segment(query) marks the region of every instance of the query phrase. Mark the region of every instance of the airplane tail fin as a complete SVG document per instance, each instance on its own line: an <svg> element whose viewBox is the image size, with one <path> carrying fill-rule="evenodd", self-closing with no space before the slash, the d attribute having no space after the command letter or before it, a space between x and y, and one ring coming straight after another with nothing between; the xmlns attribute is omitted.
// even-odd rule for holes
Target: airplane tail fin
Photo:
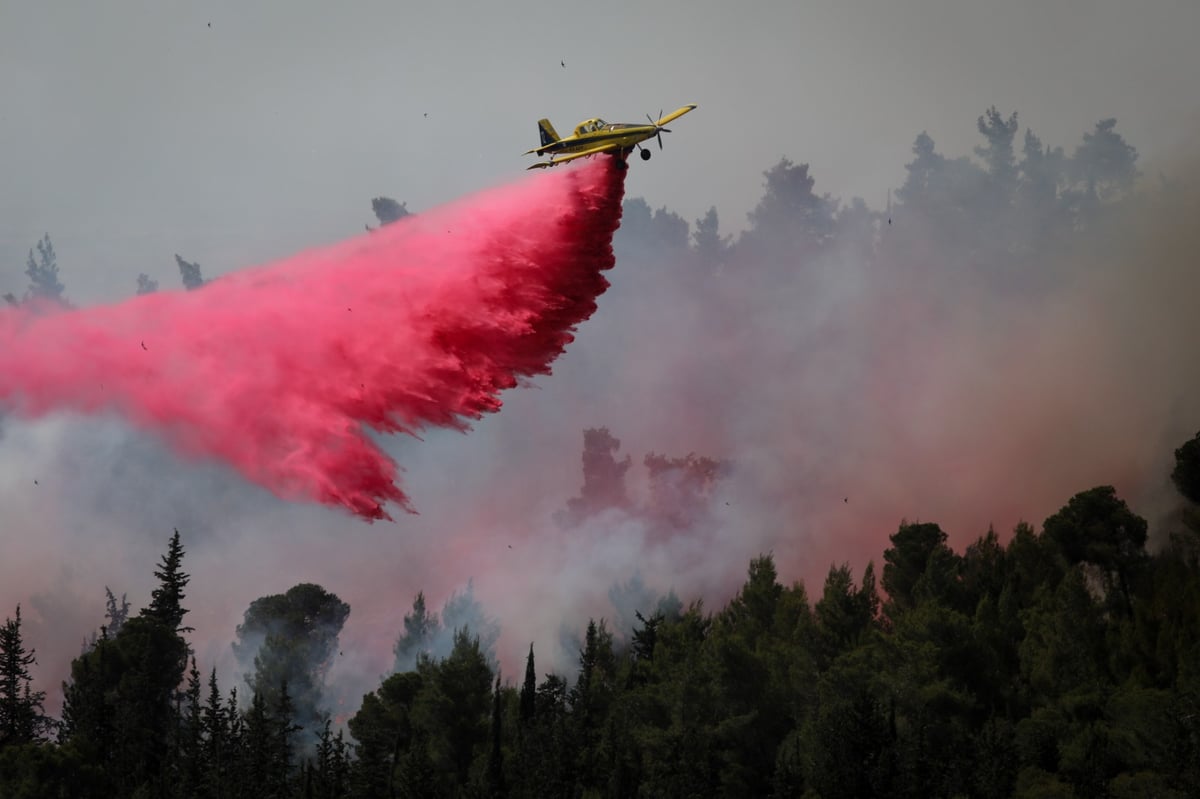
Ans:
<svg viewBox="0 0 1200 799"><path fill-rule="evenodd" d="M545 146L553 143L561 139L548 119L541 119L538 123L541 145Z"/></svg>

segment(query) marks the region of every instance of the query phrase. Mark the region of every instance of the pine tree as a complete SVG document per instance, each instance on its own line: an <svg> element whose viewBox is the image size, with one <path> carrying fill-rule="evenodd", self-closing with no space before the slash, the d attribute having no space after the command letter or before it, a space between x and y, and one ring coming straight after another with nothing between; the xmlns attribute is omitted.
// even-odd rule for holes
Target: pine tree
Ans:
<svg viewBox="0 0 1200 799"><path fill-rule="evenodd" d="M385 196L372 199L372 209L381 225L391 224L411 214L404 203Z"/></svg>
<svg viewBox="0 0 1200 799"><path fill-rule="evenodd" d="M716 207L712 206L703 218L696 220L695 230L692 234L694 251L702 265L711 271L719 270L725 263L730 246L730 237L719 234L719 220Z"/></svg>
<svg viewBox="0 0 1200 799"><path fill-rule="evenodd" d="M36 245L39 257L36 261L31 249L27 261L26 273L30 280L30 285L27 291L28 298L62 302L65 288L58 278L59 272L56 260L56 255L48 233Z"/></svg>
<svg viewBox="0 0 1200 799"><path fill-rule="evenodd" d="M1017 113L1013 112L1006 120L994 105L977 119L977 129L987 140L987 146L977 146L974 151L987 165L989 174L998 185L1007 195L1015 186L1017 171L1014 149L1014 138L1018 128Z"/></svg>
<svg viewBox="0 0 1200 799"><path fill-rule="evenodd" d="M422 668L428 674L414 708L414 721L430 733L428 752L442 773L450 776L461 789L470 784L470 770L475 755L487 743L490 690L493 676L485 656L480 649L478 638L460 629L455 635L454 647L445 659L437 664L427 663Z"/></svg>
<svg viewBox="0 0 1200 799"><path fill-rule="evenodd" d="M205 773L203 781L209 796L220 796L228 774L230 743L229 715L220 695L215 668L213 668L208 683L208 696L201 715L204 744L204 753Z"/></svg>
<svg viewBox="0 0 1200 799"><path fill-rule="evenodd" d="M113 793L124 795L138 790L162 793L178 763L180 728L179 688L188 666L189 649L178 628L185 612L178 604L188 577L180 571L182 553L177 531L158 575L161 582L149 607L120 625L119 635L109 637L106 627L100 640L71 664L71 681L65 685L63 741L95 763L110 780Z"/></svg>
<svg viewBox="0 0 1200 799"><path fill-rule="evenodd" d="M245 676L255 692L262 694L269 707L279 702L278 692L282 682L287 681L296 722L318 735L326 711L322 707L326 676L338 651L337 644L339 634L350 611L349 605L317 584L303 583L294 586L285 593L261 597L251 603L237 629L237 639L232 648L243 668L253 667Z"/></svg>
<svg viewBox="0 0 1200 799"><path fill-rule="evenodd" d="M502 746L501 675L497 672L493 689L493 702L491 732L491 742L487 765L486 781L487 795L491 797L503 797L507 795L507 789L504 776L504 767Z"/></svg>
<svg viewBox="0 0 1200 799"><path fill-rule="evenodd" d="M326 720L319 736L314 758L308 764L308 770L306 776L306 790L310 795L324 797L337 796L333 791L333 766L335 755L335 744L330 721Z"/></svg>
<svg viewBox="0 0 1200 799"><path fill-rule="evenodd" d="M829 195L817 195L813 190L816 181L810 174L808 164L796 164L784 157L773 168L762 173L765 180L764 196L755 209L747 215L752 226L751 233L754 237L765 237L775 243L795 248L797 252L813 254L832 241L836 203Z"/></svg>
<svg viewBox="0 0 1200 799"><path fill-rule="evenodd" d="M395 672L402 672L414 669L422 656L430 653L433 640L441 629L437 613L428 613L423 592L419 592L414 600L411 613L405 615L403 619L404 630L394 646L395 663L393 668Z"/></svg>
<svg viewBox="0 0 1200 799"><path fill-rule="evenodd" d="M137 296L153 293L158 290L158 282L144 273L140 273L137 278L137 287L136 292Z"/></svg>
<svg viewBox="0 0 1200 799"><path fill-rule="evenodd" d="M292 775L295 752L295 733L304 728L295 723L295 707L289 693L287 680L282 680L272 718L270 785L274 785L275 795L282 796L286 795L289 779Z"/></svg>
<svg viewBox="0 0 1200 799"><path fill-rule="evenodd" d="M128 618L130 605L124 593L119 604L111 590L106 585L106 606L107 632L110 637L116 636L125 622Z"/></svg>
<svg viewBox="0 0 1200 799"><path fill-rule="evenodd" d="M159 569L153 573L160 581L160 586L152 591L152 601L143 614L177 632L190 632L191 628L181 627L183 617L188 611L180 605L185 596L184 589L190 578L180 569L184 552L181 544L179 532L176 528L169 544L168 552L163 558Z"/></svg>
<svg viewBox="0 0 1200 799"><path fill-rule="evenodd" d="M201 700L201 679L193 657L188 675L187 687L182 695L187 705L180 715L177 751L180 772L185 784L194 789L198 788L202 782L205 774L204 727Z"/></svg>
<svg viewBox="0 0 1200 799"><path fill-rule="evenodd" d="M19 604L16 609L15 618L6 618L4 625L0 629L0 750L9 746L30 743L42 740L46 732L48 721L43 713L44 692L31 690L32 678L28 668L36 662L34 650L26 650L21 634L21 612Z"/></svg>
<svg viewBox="0 0 1200 799"><path fill-rule="evenodd" d="M1179 492L1192 503L1200 504L1200 431L1194 437L1184 443L1174 451L1175 464L1171 474L1171 479Z"/></svg>
<svg viewBox="0 0 1200 799"><path fill-rule="evenodd" d="M487 657L490 667L498 668L495 656L495 646L500 634L500 627L497 621L486 613L483 606L474 595L473 580L469 578L465 590L455 592L442 604L441 619L443 636L466 632L478 639L480 649Z"/></svg>
<svg viewBox="0 0 1200 799"><path fill-rule="evenodd" d="M1109 201L1121 198L1132 192L1134 183L1139 175L1136 165L1138 155L1136 149L1127 143L1121 135L1115 132L1116 118L1108 118L1096 123L1093 132L1084 134L1082 143L1076 148L1071 159L1072 170L1087 196L1094 201Z"/></svg>
<svg viewBox="0 0 1200 799"><path fill-rule="evenodd" d="M105 687L101 675L108 669L108 656L111 651L107 628L101 627L99 640L95 641L88 654L75 660L71 665L71 679L62 683L64 698L62 721L59 731L60 743L71 741L90 743L93 748L84 752L94 762L107 763L109 759L108 745L112 739L112 726L104 699Z"/></svg>
<svg viewBox="0 0 1200 799"><path fill-rule="evenodd" d="M397 769L396 796L402 799L423 799L445 795L438 777L443 777L430 756L428 736L424 732L418 731L410 748L401 759Z"/></svg>
<svg viewBox="0 0 1200 799"><path fill-rule="evenodd" d="M415 702L423 687L428 666L422 670L396 673L385 678L377 690L364 695L361 707L348 721L349 732L357 742L353 773L355 793L361 795L391 795L398 759L411 748L414 732L413 710Z"/></svg>
<svg viewBox="0 0 1200 799"><path fill-rule="evenodd" d="M201 288L206 282L202 276L201 269L199 263L187 261L177 254L175 254L175 259L180 272L182 281L186 290L191 291Z"/></svg>
<svg viewBox="0 0 1200 799"><path fill-rule="evenodd" d="M239 750L237 781L241 787L243 795L251 797L269 795L275 785L280 781L275 773L278 769L275 755L278 750L274 727L262 694L255 692L238 735L242 745Z"/></svg>
<svg viewBox="0 0 1200 799"><path fill-rule="evenodd" d="M616 664L613 648L613 637L603 618L598 625L590 619L585 636L585 647L580 653L580 668L576 683L570 694L572 718L576 726L576 740L579 746L578 758L579 762L578 779L585 788L599 789L606 780L603 771L604 754L602 753L601 738L607 722L614 696Z"/></svg>
<svg viewBox="0 0 1200 799"><path fill-rule="evenodd" d="M330 765L330 796L341 798L347 794L349 787L349 779L351 764L351 760L348 746L345 740L343 731L339 729L334 739Z"/></svg>
<svg viewBox="0 0 1200 799"><path fill-rule="evenodd" d="M228 723L225 766L224 773L219 781L221 785L237 784L244 789L246 783L243 778L245 771L246 724L245 717L239 708L237 690L235 686L230 691L225 710L225 717Z"/></svg>

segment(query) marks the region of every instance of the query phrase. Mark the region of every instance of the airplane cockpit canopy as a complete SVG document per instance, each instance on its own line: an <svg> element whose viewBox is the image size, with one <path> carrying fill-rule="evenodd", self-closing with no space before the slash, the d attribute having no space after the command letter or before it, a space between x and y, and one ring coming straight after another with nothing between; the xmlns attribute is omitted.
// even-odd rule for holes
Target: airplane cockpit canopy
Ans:
<svg viewBox="0 0 1200 799"><path fill-rule="evenodd" d="M604 120L597 118L592 118L581 123L577 127L575 133L578 135L589 133L605 129L608 125Z"/></svg>

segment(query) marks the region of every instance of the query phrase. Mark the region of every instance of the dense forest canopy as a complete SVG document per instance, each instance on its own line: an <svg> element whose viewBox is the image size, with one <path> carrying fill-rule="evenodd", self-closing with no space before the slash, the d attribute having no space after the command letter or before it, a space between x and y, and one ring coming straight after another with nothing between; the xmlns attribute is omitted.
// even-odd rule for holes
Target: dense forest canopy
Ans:
<svg viewBox="0 0 1200 799"><path fill-rule="evenodd" d="M60 719L45 714L46 690L35 689L36 654L25 642L19 605L0 629L0 796L13 797L771 796L1180 797L1200 794L1200 437L1199 433L1166 447L1172 496L1149 521L1134 510L1111 481L1062 497L1042 523L976 533L954 547L945 528L931 521L901 521L862 563L836 556L820 587L789 576L771 552L753 558L738 589L718 599L677 593L633 571L609 590L611 615L560 620L574 657L568 668L546 668L552 641L533 641L519 672L504 671L496 647L505 623L469 585L435 611L420 584L409 587L413 606L393 610L394 668L352 709L330 708L327 680L351 606L321 585L307 582L253 601L231 637L244 679L222 686L212 664L198 663L189 640L185 529L175 531L154 574L157 586L137 613L110 591L96 613L105 622L71 665ZM798 329L818 342L805 350L824 370L796 365L797 379L821 380L836 357L856 359L847 331L853 326L897 345L868 370L838 372L839 386L904 393L920 380L929 353L906 350L900 328L988 312L974 301L985 295L1017 306L1073 281L1082 269L1115 261L1156 281L1157 263L1125 263L1112 234L1191 207L1198 186L1141 183L1135 149L1104 119L1070 151L1047 147L1029 129L1019 141L1017 116L989 108L976 122L982 141L971 157L946 157L926 132L915 137L906 180L883 210L818 193L809 165L782 159L764 172L764 193L742 235L724 234L715 207L693 224L635 198L627 201L615 249L659 269L638 279L678 281L681 303L724 309L711 317L729 338L724 369L754 368L732 321L769 318L783 352ZM563 498L552 522L563 530L634 522L650 543L684 540L711 529L725 501L718 488L754 467L725 449L646 454L637 468L609 428L584 431L580 494ZM67 303L64 280L48 233L28 255L26 294L9 302ZM863 319L832 277L866 273L888 310ZM797 435L838 446L825 412L852 400L841 392L808 405ZM682 366L674 388L693 398L727 391L728 374ZM777 475L781 507L806 490L816 468ZM381 196L371 204L381 226L411 214L404 204ZM203 287L200 266L175 256L186 289ZM138 275L137 293L157 290L154 280Z"/></svg>

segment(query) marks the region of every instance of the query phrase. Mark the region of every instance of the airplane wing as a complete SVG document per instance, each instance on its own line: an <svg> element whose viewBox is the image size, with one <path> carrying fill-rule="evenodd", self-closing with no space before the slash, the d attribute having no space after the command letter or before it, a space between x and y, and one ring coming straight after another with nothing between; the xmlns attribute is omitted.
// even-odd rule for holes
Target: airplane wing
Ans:
<svg viewBox="0 0 1200 799"><path fill-rule="evenodd" d="M662 117L655 124L658 126L662 126L697 108L697 104L689 104L678 109Z"/></svg>
<svg viewBox="0 0 1200 799"><path fill-rule="evenodd" d="M612 143L603 144L581 151L557 157L553 161L541 162L531 165L527 169L545 168L563 163L583 157L608 152L612 152L619 149L619 145Z"/></svg>

